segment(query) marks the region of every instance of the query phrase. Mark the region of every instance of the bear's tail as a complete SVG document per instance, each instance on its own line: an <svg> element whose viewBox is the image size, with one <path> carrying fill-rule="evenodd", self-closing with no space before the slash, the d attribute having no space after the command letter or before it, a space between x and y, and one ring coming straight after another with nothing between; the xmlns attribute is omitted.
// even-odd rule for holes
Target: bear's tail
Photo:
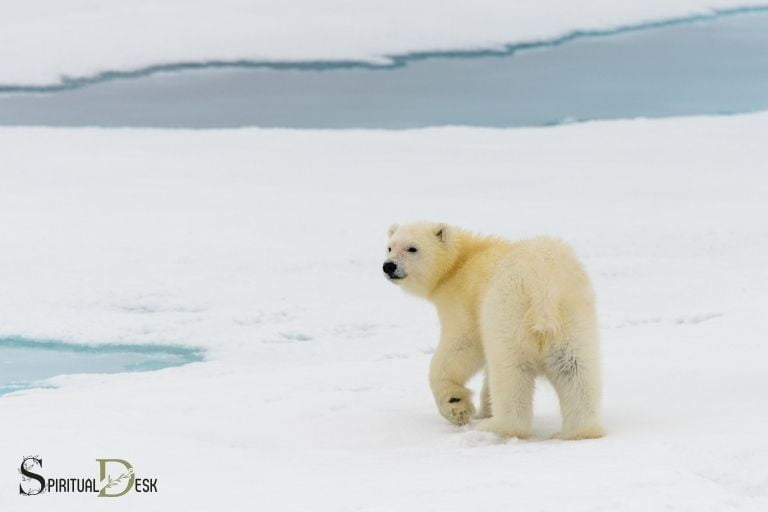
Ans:
<svg viewBox="0 0 768 512"><path fill-rule="evenodd" d="M525 321L529 328L537 338L542 349L545 343L557 337L563 331L563 324L560 303L561 302L548 294L531 299L524 317Z"/></svg>

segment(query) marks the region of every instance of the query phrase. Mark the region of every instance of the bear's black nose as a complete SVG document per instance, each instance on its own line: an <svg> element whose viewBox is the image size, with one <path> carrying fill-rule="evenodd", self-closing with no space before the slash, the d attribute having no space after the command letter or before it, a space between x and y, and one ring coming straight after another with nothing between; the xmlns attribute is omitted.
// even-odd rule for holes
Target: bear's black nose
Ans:
<svg viewBox="0 0 768 512"><path fill-rule="evenodd" d="M383 270L388 276L392 277L394 273L395 273L397 269L397 265L394 262L390 261L386 261L383 266Z"/></svg>

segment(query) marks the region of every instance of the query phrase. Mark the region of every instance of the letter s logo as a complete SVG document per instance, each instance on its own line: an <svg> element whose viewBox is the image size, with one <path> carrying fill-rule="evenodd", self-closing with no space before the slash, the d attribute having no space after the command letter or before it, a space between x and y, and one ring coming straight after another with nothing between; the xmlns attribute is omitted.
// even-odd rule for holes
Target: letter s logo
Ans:
<svg viewBox="0 0 768 512"><path fill-rule="evenodd" d="M42 469L42 459L34 456L30 456L24 458L19 469L22 475L22 481L36 480L40 485L38 489L33 489L31 485L26 491L22 485L23 484L19 484L19 493L28 496L37 495L45 491L45 479L40 475L29 470L36 469L35 465Z"/></svg>

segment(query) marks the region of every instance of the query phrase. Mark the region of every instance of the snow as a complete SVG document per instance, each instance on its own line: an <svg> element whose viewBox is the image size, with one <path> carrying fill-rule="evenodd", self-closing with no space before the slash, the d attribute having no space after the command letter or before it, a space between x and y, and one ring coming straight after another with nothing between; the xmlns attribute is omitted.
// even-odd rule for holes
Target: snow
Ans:
<svg viewBox="0 0 768 512"><path fill-rule="evenodd" d="M103 506L93 495L53 495L24 498L14 494L22 456L41 454L46 475L96 476L96 457L129 459L139 474L158 478L159 493L111 500L112 510L429 511L497 510L760 511L768 507L768 454L764 334L758 330L768 305L768 179L760 163L768 159L768 113L734 117L604 122L535 129L436 128L412 131L171 130L0 128L0 312L0 334L91 343L175 343L206 348L207 361L149 373L63 376L51 380L59 388L24 391L0 397L1 510L92 510ZM592 275L598 293L604 352L606 438L571 443L547 439L560 425L553 392L543 381L537 392L534 437L528 441L506 440L448 424L437 414L426 382L429 359L437 338L437 318L428 304L403 294L380 276L388 224L420 219L441 220L512 238L548 233L573 243Z"/></svg>
<svg viewBox="0 0 768 512"><path fill-rule="evenodd" d="M171 63L244 60L255 61L301 61L352 60L385 63L389 56L418 51L443 51L473 49L497 49L508 43L548 40L578 30L597 30L673 18L712 14L713 10L764 6L766 0L585 0L576 3L565 0L540 0L531 3L500 0L424 0L415 3L407 0L296 0L290 1L258 0L45 0L4 0L0 5L0 84L35 85L59 83L63 77L88 77L104 71L127 71Z"/></svg>

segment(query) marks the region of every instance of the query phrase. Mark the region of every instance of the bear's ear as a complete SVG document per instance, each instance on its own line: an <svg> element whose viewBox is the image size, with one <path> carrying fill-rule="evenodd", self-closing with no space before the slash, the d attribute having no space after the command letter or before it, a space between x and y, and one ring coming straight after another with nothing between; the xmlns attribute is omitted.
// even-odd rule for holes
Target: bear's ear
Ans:
<svg viewBox="0 0 768 512"><path fill-rule="evenodd" d="M388 235L391 237L399 227L397 224L392 224L388 229Z"/></svg>
<svg viewBox="0 0 768 512"><path fill-rule="evenodd" d="M438 223L433 229L433 233L440 241L445 242L449 241L450 235L450 230L448 226L443 223Z"/></svg>

